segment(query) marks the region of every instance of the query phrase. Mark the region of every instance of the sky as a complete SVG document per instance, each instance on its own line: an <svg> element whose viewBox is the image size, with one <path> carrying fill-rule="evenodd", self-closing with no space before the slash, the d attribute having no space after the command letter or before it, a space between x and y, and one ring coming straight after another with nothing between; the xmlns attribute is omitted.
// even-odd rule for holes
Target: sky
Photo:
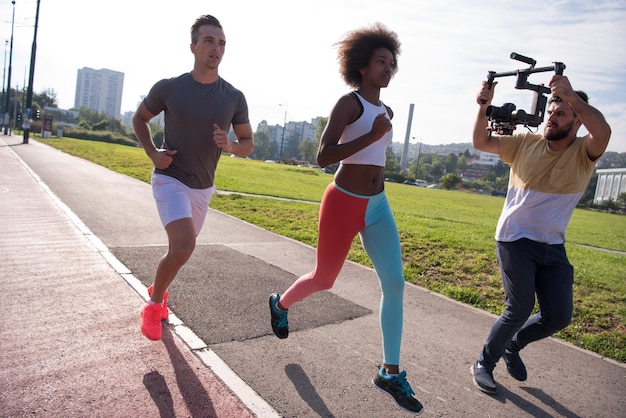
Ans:
<svg viewBox="0 0 626 418"><path fill-rule="evenodd" d="M221 21L228 42L219 75L246 94L253 130L264 119L270 126L288 121L308 121L319 116L327 116L339 97L350 90L339 74L335 43L349 31L380 22L397 33L402 44L398 62L399 71L381 94L381 100L394 110L394 141L435 145L471 142L471 132L477 109L475 97L489 71L506 72L530 67L510 58L512 51L535 59L537 69L560 61L566 65L565 73L574 88L588 92L590 103L602 112L613 129L608 151L626 152L626 56L623 52L623 41L626 37L626 0L436 0L318 0L309 2L289 0L255 0L211 2L196 0L110 0L106 2L78 0L40 0L33 87L35 92L53 89L61 108L70 109L74 105L77 71L82 68L108 69L125 73L121 112L134 111L154 82L190 71L193 65L189 31L194 19L203 14L212 14ZM11 60L11 88L20 88L28 83L38 0L0 0L0 39L5 41L3 80L5 84ZM532 91L514 89L516 77L500 77L492 105L500 106L507 101L530 113L534 100ZM542 72L529 75L530 84L548 84L554 72ZM13 20L13 54L10 60L10 44Z"/></svg>

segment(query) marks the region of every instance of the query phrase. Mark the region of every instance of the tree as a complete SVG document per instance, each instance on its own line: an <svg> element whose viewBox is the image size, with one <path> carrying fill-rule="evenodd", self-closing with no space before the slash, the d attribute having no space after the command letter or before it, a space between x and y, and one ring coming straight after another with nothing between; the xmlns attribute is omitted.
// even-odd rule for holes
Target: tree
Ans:
<svg viewBox="0 0 626 418"><path fill-rule="evenodd" d="M487 182L492 184L495 183L497 177L495 171L491 170L489 170L483 175L483 179Z"/></svg>
<svg viewBox="0 0 626 418"><path fill-rule="evenodd" d="M508 175L510 171L510 167L504 163L500 160L496 163L495 169L496 175L497 177L501 177L503 176L508 177Z"/></svg>
<svg viewBox="0 0 626 418"><path fill-rule="evenodd" d="M428 180L429 176L429 172L426 169L426 165L414 158L409 164L407 171L412 175L414 179L419 179Z"/></svg>
<svg viewBox="0 0 626 418"><path fill-rule="evenodd" d="M401 170L400 163L399 159L394 153L391 147L392 146L388 146L386 150L386 160L384 172L386 177L392 176L395 174L399 174Z"/></svg>
<svg viewBox="0 0 626 418"><path fill-rule="evenodd" d="M260 160L264 160L271 159L271 143L272 141L270 137L269 131L265 130L260 130L254 133L254 148L252 153L250 157L254 159Z"/></svg>
<svg viewBox="0 0 626 418"><path fill-rule="evenodd" d="M617 205L623 210L626 210L626 192L623 192L619 194L616 201Z"/></svg>
<svg viewBox="0 0 626 418"><path fill-rule="evenodd" d="M79 125L86 128L91 130L91 127L107 119L109 117L103 113L99 113L91 109L83 107L79 109Z"/></svg>
<svg viewBox="0 0 626 418"><path fill-rule="evenodd" d="M283 145L283 153L282 158L297 158L299 154L299 147L300 141L297 134L294 131L289 138L290 139L285 138L285 142Z"/></svg>
<svg viewBox="0 0 626 418"><path fill-rule="evenodd" d="M497 190L505 191L508 189L509 177L509 172L508 172L501 176L498 176L495 181L494 186Z"/></svg>
<svg viewBox="0 0 626 418"><path fill-rule="evenodd" d="M128 133L126 128L122 123L120 119L110 117L107 121L107 130L116 133L123 135L127 135Z"/></svg>
<svg viewBox="0 0 626 418"><path fill-rule="evenodd" d="M316 148L320 148L319 147L321 136L328 122L328 117L320 117L317 119L317 123L315 135L315 142Z"/></svg>
<svg viewBox="0 0 626 418"><path fill-rule="evenodd" d="M609 200L605 200L602 202L602 206L609 210L615 210L619 209L619 205L617 201L612 199L612 198L607 199Z"/></svg>
<svg viewBox="0 0 626 418"><path fill-rule="evenodd" d="M457 174L453 173L448 173L442 177L440 181L443 188L448 190L455 189L462 180Z"/></svg>
<svg viewBox="0 0 626 418"><path fill-rule="evenodd" d="M119 119L108 116L107 114L103 112L99 113L89 108L79 108L79 120L78 124L80 128L95 131L108 131L126 136L128 132Z"/></svg>
<svg viewBox="0 0 626 418"><path fill-rule="evenodd" d="M42 109L46 107L58 107L57 94L54 89L49 88L39 93L35 93L33 96L33 102L38 104Z"/></svg>
<svg viewBox="0 0 626 418"><path fill-rule="evenodd" d="M317 153L317 149L316 145L312 139L306 139L300 143L299 150L300 148L300 154L303 160L311 163L315 162Z"/></svg>
<svg viewBox="0 0 626 418"><path fill-rule="evenodd" d="M458 159L457 164L457 170L460 170L461 172L466 169L468 165L467 158L465 155L461 155Z"/></svg>
<svg viewBox="0 0 626 418"><path fill-rule="evenodd" d="M276 141L272 140L270 142L270 150L269 159L277 159L279 155L279 147Z"/></svg>
<svg viewBox="0 0 626 418"><path fill-rule="evenodd" d="M108 130L108 124L106 120L102 120L96 123L91 126L91 130L96 131L104 131Z"/></svg>
<svg viewBox="0 0 626 418"><path fill-rule="evenodd" d="M434 157L432 162L431 177L436 180L441 178L445 173L445 166L443 162L438 157Z"/></svg>
<svg viewBox="0 0 626 418"><path fill-rule="evenodd" d="M153 139L154 143L159 147L163 146L164 134L164 128L159 123L155 122L154 123L154 118L153 120L149 122L149 124ZM133 136L136 140L136 138L133 132Z"/></svg>
<svg viewBox="0 0 626 418"><path fill-rule="evenodd" d="M457 169L458 162L458 158L455 154L451 153L450 153L446 159L445 164L446 172L448 173L452 173L456 171Z"/></svg>
<svg viewBox="0 0 626 418"><path fill-rule="evenodd" d="M595 193L597 185L598 178L598 174L594 172L591 178L587 188L579 201L578 205L585 206L592 206L594 201Z"/></svg>

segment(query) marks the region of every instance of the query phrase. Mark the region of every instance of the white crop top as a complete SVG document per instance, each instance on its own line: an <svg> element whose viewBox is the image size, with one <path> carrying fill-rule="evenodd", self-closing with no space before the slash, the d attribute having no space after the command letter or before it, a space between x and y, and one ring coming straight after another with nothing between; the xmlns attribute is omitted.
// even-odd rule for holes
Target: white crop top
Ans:
<svg viewBox="0 0 626 418"><path fill-rule="evenodd" d="M340 145L351 141L371 131L374 120L378 114L384 113L391 119L386 107L382 102L379 106L374 105L366 100L356 92L352 92L360 101L363 110L358 119L346 126L338 142ZM393 135L393 130L390 130L380 139L354 154L340 161L341 164L351 164L385 166L386 158L386 148L391 143Z"/></svg>

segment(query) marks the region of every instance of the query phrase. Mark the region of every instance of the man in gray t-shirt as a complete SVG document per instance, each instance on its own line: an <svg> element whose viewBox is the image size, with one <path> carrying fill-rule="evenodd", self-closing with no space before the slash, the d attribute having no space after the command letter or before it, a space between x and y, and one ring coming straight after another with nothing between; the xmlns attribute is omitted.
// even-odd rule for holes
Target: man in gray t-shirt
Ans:
<svg viewBox="0 0 626 418"><path fill-rule="evenodd" d="M204 15L196 19L191 28L191 50L194 56L193 70L178 77L161 80L154 85L133 116L133 127L138 140L155 166L152 179L153 192L161 220L168 236L169 248L158 264L153 285L147 289L151 297L142 310L141 330L150 340L160 340L162 333L161 319L168 319L167 290L178 271L188 260L194 250L196 237L202 227L211 197L215 191L214 175L222 150L243 157L250 155L253 149L253 135L249 120L246 100L243 94L219 76L218 68L225 50L225 36L220 22L212 16ZM163 111L165 119L165 139L162 147L158 149L152 138L149 121ZM236 137L236 141L229 140L228 135L231 125Z"/></svg>

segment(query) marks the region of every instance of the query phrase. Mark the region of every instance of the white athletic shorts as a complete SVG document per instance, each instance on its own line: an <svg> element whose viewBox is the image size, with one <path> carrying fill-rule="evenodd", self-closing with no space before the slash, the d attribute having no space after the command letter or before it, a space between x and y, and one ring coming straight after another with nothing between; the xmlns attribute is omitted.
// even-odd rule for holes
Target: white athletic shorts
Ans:
<svg viewBox="0 0 626 418"><path fill-rule="evenodd" d="M197 236L199 234L205 220L210 201L216 190L215 186L205 189L194 189L187 186L178 180L172 177L155 173L153 172L151 180L153 194L161 221L164 227L173 221L185 218L192 218Z"/></svg>

